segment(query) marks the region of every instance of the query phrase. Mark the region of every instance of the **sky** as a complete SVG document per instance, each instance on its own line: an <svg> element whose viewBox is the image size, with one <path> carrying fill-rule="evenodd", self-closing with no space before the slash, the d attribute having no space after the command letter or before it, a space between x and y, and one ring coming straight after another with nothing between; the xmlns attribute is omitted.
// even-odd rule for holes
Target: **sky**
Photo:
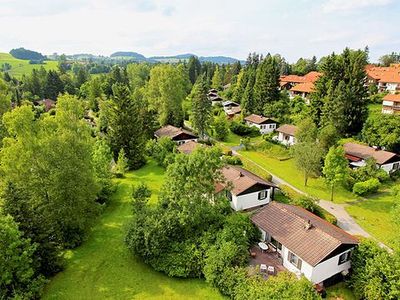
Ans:
<svg viewBox="0 0 400 300"><path fill-rule="evenodd" d="M294 62L301 57L324 56L334 51L341 52L345 47L362 48L369 45L371 61L375 61L382 55L393 51L400 52L400 1L396 0L220 0L57 0L0 0L0 52L7 52L13 48L23 47L46 54L57 53L61 54L88 53L99 55L109 55L116 51L135 51L147 56L192 53L202 56L222 55L245 59L249 52L281 54L290 62Z"/></svg>

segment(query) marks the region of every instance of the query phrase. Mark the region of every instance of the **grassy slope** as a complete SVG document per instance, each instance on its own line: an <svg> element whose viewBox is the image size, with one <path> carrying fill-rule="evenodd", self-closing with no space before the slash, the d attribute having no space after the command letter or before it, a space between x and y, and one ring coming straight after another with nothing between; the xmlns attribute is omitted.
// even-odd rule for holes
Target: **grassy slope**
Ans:
<svg viewBox="0 0 400 300"><path fill-rule="evenodd" d="M92 231L88 240L80 247L67 253L68 261L66 270L56 275L46 288L44 299L221 299L219 292L213 289L202 280L198 279L187 280L171 278L155 271L130 254L127 250L123 242L124 235L123 224L129 220L130 212L129 200L131 191L131 186L140 182L146 182L153 192L151 203L157 202L157 193L162 185L164 171L151 162L143 168L127 175L127 178L120 180L117 191L110 206L106 210Z"/></svg>
<svg viewBox="0 0 400 300"><path fill-rule="evenodd" d="M38 69L42 66L47 70L54 69L58 68L57 67L57 62L55 61L47 61L42 65L37 65L31 64L30 65L28 60L22 60L14 58L14 57L7 53L0 53L0 66L4 64L4 63L8 63L12 66L11 70L8 71L10 75L20 78L24 74L29 74L34 68Z"/></svg>

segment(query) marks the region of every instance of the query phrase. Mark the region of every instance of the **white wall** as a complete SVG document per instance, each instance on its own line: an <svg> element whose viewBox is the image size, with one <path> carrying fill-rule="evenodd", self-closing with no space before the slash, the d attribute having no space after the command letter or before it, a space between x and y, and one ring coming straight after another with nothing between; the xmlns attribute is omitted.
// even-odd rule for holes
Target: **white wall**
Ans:
<svg viewBox="0 0 400 300"><path fill-rule="evenodd" d="M234 195L232 195L231 207L236 211L252 208L267 204L270 202L271 198L271 190L272 188L268 189L266 189L267 193L267 195L265 199L261 200L258 199L258 195L261 190L256 192L238 196Z"/></svg>
<svg viewBox="0 0 400 300"><path fill-rule="evenodd" d="M261 133L262 134L266 134L272 132L276 129L276 123L268 124L261 124L263 125L253 123L248 121L246 121L247 125L251 127L255 127L259 129Z"/></svg>
<svg viewBox="0 0 400 300"><path fill-rule="evenodd" d="M350 260L342 264L338 265L340 255L346 252L349 252L350 250L341 253L315 266L313 269L312 275L310 280L314 283L319 283L330 277L343 271L347 271L351 268L351 264Z"/></svg>
<svg viewBox="0 0 400 300"><path fill-rule="evenodd" d="M283 265L285 268L299 276L303 274L307 279L311 281L312 271L313 273L313 267L303 260L302 261L301 270L297 269L297 267L292 264L288 259L288 254L290 250L283 245L282 246L282 251Z"/></svg>
<svg viewBox="0 0 400 300"><path fill-rule="evenodd" d="M396 162L392 163L386 164L380 166L381 168L382 169L386 171L388 173L389 173L395 170L393 167L394 167L394 165Z"/></svg>
<svg viewBox="0 0 400 300"><path fill-rule="evenodd" d="M289 145L290 146L295 144L296 142L296 140L294 136L283 134L285 133L279 132L278 137L278 141L285 145ZM287 135L289 138L287 141L285 138Z"/></svg>
<svg viewBox="0 0 400 300"><path fill-rule="evenodd" d="M183 140L175 141L175 143L178 143L176 144L181 145L190 141L194 141L197 142L197 138L195 139L191 139Z"/></svg>
<svg viewBox="0 0 400 300"><path fill-rule="evenodd" d="M386 90L391 92L395 92L398 85L397 83L387 83L386 88Z"/></svg>

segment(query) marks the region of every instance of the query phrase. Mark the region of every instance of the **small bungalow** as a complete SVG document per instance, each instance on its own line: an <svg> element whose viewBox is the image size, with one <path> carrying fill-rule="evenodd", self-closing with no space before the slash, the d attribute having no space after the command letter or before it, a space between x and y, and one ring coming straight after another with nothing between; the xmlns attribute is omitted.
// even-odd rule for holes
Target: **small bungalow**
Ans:
<svg viewBox="0 0 400 300"><path fill-rule="evenodd" d="M225 191L227 197L230 201L231 207L236 211L238 211L250 209L268 204L273 199L274 191L276 185L238 166L226 166L221 171L225 181L223 182L216 183L216 193Z"/></svg>
<svg viewBox="0 0 400 300"><path fill-rule="evenodd" d="M295 134L298 128L298 127L294 125L285 124L276 129L276 130L278 133L278 135L276 139L281 143L285 145L290 146L294 145L296 142Z"/></svg>
<svg viewBox="0 0 400 300"><path fill-rule="evenodd" d="M217 95L211 95L213 96L208 96L208 99L211 101L212 105L213 106L218 104L222 104L223 100L224 99Z"/></svg>
<svg viewBox="0 0 400 300"><path fill-rule="evenodd" d="M383 98L382 109L382 113L385 114L400 114L400 94L388 94Z"/></svg>
<svg viewBox="0 0 400 300"><path fill-rule="evenodd" d="M168 137L179 145L186 143L190 141L194 141L197 142L198 137L190 131L170 125L166 125L155 132L154 135L157 139L163 137Z"/></svg>
<svg viewBox="0 0 400 300"><path fill-rule="evenodd" d="M195 141L189 141L185 143L180 145L177 147L177 151L184 154L190 154L194 151L199 147L203 147L206 145L202 144L201 144Z"/></svg>
<svg viewBox="0 0 400 300"><path fill-rule="evenodd" d="M248 126L251 126L256 127L260 130L261 134L264 134L272 132L277 128L277 123L275 120L258 115L254 114L252 114L244 118L245 121Z"/></svg>
<svg viewBox="0 0 400 300"><path fill-rule="evenodd" d="M382 169L388 173L392 173L400 168L400 156L397 154L392 152L381 150L377 148L371 147L364 145L353 143L347 143L343 145L345 153L345 155L349 162L350 167L355 168L361 167L366 165L366 159L371 158L375 159L378 168Z"/></svg>
<svg viewBox="0 0 400 300"><path fill-rule="evenodd" d="M298 206L284 204L273 201L256 212L251 218L253 223L259 228L262 238L262 244L269 250L273 251L278 254L279 259L283 267L299 276L303 275L313 283L323 285L341 278L348 273L351 266L351 253L358 243L357 239L343 230L328 222L308 211Z"/></svg>
<svg viewBox="0 0 400 300"><path fill-rule="evenodd" d="M238 107L233 107L230 109L225 111L225 112L229 119L231 119L237 115L240 115L241 113L241 108L240 106Z"/></svg>
<svg viewBox="0 0 400 300"><path fill-rule="evenodd" d="M49 99L44 99L42 100L34 101L34 105L39 106L44 106L45 112L47 112L56 107L56 101Z"/></svg>

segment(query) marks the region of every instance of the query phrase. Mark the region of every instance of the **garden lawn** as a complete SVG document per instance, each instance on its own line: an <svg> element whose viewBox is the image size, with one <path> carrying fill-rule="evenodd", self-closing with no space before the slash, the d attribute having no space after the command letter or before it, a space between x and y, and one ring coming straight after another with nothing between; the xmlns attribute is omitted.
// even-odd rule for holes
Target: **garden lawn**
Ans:
<svg viewBox="0 0 400 300"><path fill-rule="evenodd" d="M67 261L66 269L54 277L46 287L43 299L151 299L222 299L220 293L207 284L204 280L196 279L181 279L171 278L161 273L155 271L150 267L141 262L140 258L134 257L129 253L124 243L124 224L128 222L131 214L130 201L132 186L142 182L147 183L153 193L151 203L156 203L158 192L163 182L164 176L164 170L151 161L140 170L127 174L127 178L116 180L118 184L117 190L109 205L96 223L88 239L82 246L66 253Z"/></svg>
<svg viewBox="0 0 400 300"><path fill-rule="evenodd" d="M342 282L327 288L327 298L325 299L332 300L356 300L356 298L351 289L350 289Z"/></svg>
<svg viewBox="0 0 400 300"><path fill-rule="evenodd" d="M56 70L58 65L58 61L45 61L44 64L29 64L29 60L23 60L14 58L11 54L7 53L0 53L0 65L1 67L4 63L8 63L11 65L11 69L8 72L9 74L18 78L21 78L24 74L26 75L31 73L33 69L38 69L42 66L47 70Z"/></svg>

